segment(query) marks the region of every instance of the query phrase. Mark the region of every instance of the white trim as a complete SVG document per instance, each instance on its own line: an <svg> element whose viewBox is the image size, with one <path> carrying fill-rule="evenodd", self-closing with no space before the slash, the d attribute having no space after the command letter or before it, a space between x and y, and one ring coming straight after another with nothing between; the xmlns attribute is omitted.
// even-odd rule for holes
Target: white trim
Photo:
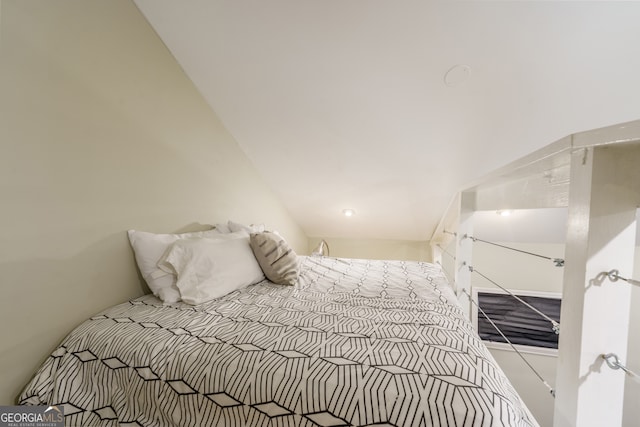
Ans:
<svg viewBox="0 0 640 427"><path fill-rule="evenodd" d="M558 350L550 348L513 344L519 352L547 356L554 357L558 357ZM562 299L562 293L553 292L507 289L512 293L519 296L526 296L547 298ZM509 294L500 289L479 287L472 287L472 296L474 301L478 302L478 292L485 293L490 293L506 295ZM487 348L494 349L513 351L513 349L508 343L500 343L482 340ZM476 307L471 313L471 319L474 329L478 332L478 311Z"/></svg>

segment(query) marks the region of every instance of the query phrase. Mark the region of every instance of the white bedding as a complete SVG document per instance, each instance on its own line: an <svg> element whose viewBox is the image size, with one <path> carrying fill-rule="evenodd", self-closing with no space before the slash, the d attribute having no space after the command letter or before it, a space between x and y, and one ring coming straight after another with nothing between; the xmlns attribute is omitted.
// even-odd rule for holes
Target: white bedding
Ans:
<svg viewBox="0 0 640 427"><path fill-rule="evenodd" d="M428 263L301 257L301 272L296 286L283 286L264 281L198 306L179 303L164 305L150 294L106 310L80 325L54 351L19 398L23 404L64 404L67 425L130 426L371 426L537 426L505 376L464 317L440 268Z"/></svg>

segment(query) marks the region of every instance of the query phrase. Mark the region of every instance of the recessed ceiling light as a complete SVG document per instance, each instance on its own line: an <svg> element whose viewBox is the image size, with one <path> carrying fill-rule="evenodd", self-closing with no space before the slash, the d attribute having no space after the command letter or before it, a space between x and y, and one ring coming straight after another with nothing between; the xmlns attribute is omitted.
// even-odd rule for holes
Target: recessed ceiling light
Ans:
<svg viewBox="0 0 640 427"><path fill-rule="evenodd" d="M510 216L513 212L512 210L498 210L496 213L501 216L504 217Z"/></svg>
<svg viewBox="0 0 640 427"><path fill-rule="evenodd" d="M352 209L345 209L341 212L343 212L344 216L349 217L351 217L355 215L355 211Z"/></svg>

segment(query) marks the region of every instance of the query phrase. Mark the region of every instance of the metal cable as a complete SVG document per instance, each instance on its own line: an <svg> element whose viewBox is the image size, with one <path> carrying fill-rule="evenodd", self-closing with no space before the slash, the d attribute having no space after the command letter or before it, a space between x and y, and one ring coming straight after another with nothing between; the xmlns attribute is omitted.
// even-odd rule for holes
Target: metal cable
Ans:
<svg viewBox="0 0 640 427"><path fill-rule="evenodd" d="M441 268L443 273L451 287L454 288L455 281L451 280L451 276L446 270L443 265L439 262L437 262L438 266L439 264Z"/></svg>
<svg viewBox="0 0 640 427"><path fill-rule="evenodd" d="M502 332L492 320L488 316L482 309L473 299L466 289L462 289L462 292L466 294L469 298L469 299L498 332L502 337L511 347L540 380L548 389L551 395L555 398L555 391L544 379L538 372L521 353Z"/></svg>
<svg viewBox="0 0 640 427"><path fill-rule="evenodd" d="M435 245L441 249L441 250L455 261L456 259L456 257L450 253L444 248L439 244Z"/></svg>
<svg viewBox="0 0 640 427"><path fill-rule="evenodd" d="M564 267L564 259L558 258L554 258L523 250L503 245L493 242L488 241L481 239L465 234L464 237L469 238L474 242L480 242L495 246L514 251L549 260L555 263L555 267Z"/></svg>
<svg viewBox="0 0 640 427"><path fill-rule="evenodd" d="M503 287L483 274L472 266L469 266L469 270L476 273L505 292L510 295L523 304L539 315L547 320L552 324L552 328L555 333L559 335L560 329L560 323L553 319L524 300L507 289Z"/></svg>

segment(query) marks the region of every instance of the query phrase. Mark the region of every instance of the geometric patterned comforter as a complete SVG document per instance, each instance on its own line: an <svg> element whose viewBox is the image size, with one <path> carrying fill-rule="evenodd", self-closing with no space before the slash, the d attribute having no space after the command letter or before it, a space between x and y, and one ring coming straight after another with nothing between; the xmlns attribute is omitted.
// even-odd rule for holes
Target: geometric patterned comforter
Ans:
<svg viewBox="0 0 640 427"><path fill-rule="evenodd" d="M166 305L150 294L108 309L79 325L49 357L19 398L22 404L63 405L67 426L276 426L532 426L537 425L459 307L451 289L438 266L421 262L358 260L301 256L300 276L296 286L283 286L264 281L195 307L182 303Z"/></svg>

